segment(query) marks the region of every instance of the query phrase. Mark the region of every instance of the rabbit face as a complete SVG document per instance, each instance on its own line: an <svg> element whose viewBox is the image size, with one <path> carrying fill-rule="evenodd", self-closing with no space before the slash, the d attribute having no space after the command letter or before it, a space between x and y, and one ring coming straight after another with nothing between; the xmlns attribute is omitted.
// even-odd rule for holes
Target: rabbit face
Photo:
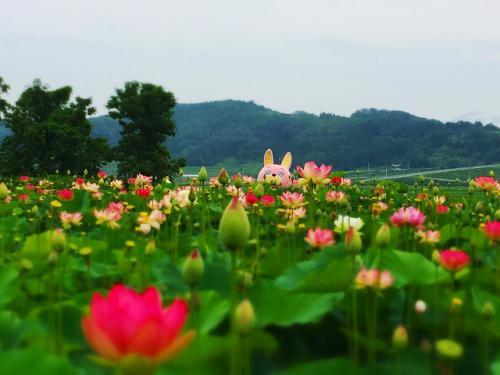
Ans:
<svg viewBox="0 0 500 375"><path fill-rule="evenodd" d="M291 185L291 177L289 169L292 161L292 158L290 152L287 152L282 161L281 164L274 164L273 156L272 152L269 148L265 153L264 158L264 166L259 173L258 177L258 181L268 182L273 185L285 187Z"/></svg>

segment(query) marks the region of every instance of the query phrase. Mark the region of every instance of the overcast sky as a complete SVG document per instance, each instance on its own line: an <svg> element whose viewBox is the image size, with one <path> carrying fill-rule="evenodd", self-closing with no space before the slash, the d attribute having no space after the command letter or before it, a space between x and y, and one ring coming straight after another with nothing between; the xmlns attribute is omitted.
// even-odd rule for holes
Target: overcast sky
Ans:
<svg viewBox="0 0 500 375"><path fill-rule="evenodd" d="M232 98L250 100L283 112L302 110L315 113L326 112L347 115L360 108L372 107L403 110L419 115L447 121L463 118L500 122L500 0L251 0L177 0L0 0L0 74L12 88L9 99L14 100L35 77L54 87L71 84L76 95L92 97L102 114L108 97L127 80L147 81L159 84L174 92L179 102L188 103Z"/></svg>

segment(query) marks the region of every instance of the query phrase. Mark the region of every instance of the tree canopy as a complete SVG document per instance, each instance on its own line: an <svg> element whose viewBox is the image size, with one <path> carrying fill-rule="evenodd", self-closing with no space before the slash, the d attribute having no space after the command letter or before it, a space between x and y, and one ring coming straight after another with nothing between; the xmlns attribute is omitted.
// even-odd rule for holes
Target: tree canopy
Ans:
<svg viewBox="0 0 500 375"><path fill-rule="evenodd" d="M4 140L0 148L2 164L1 169L4 174L33 174L40 175L69 170L73 172L81 172L85 169L92 171L98 170L109 157L106 139L90 137L91 125L87 117L95 113L95 109L90 98L76 97L74 101L70 101L72 90L71 86L65 86L52 90L36 79L20 96L16 103L7 110L4 120L4 124L11 132Z"/></svg>
<svg viewBox="0 0 500 375"><path fill-rule="evenodd" d="M115 151L115 158L118 162L118 170L120 175L142 173L158 177L175 175L184 163L184 159L173 159L166 147L165 143L169 137L175 136L176 128L173 116L173 111L177 101L173 93L165 90L160 86L149 83L126 82L124 87L116 90L115 94L109 100L107 106L111 118L116 119L121 127L121 136Z"/></svg>

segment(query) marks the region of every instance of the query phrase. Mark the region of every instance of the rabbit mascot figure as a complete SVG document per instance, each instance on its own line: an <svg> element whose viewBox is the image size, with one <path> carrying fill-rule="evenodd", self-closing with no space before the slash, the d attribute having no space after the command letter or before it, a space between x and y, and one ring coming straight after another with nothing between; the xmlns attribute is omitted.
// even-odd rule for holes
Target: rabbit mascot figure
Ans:
<svg viewBox="0 0 500 375"><path fill-rule="evenodd" d="M264 166L261 170L258 175L258 181L267 182L275 186L288 187L291 183L291 175L289 169L291 165L292 161L292 157L290 152L287 152L283 158L281 164L274 164L273 154L271 149L267 149L264 155Z"/></svg>

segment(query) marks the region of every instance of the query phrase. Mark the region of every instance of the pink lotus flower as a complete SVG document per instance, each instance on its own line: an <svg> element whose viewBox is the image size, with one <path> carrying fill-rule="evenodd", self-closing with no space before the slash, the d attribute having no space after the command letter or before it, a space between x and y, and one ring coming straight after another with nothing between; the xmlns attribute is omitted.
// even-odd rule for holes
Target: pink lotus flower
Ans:
<svg viewBox="0 0 500 375"><path fill-rule="evenodd" d="M255 205L253 204L258 204L259 200L257 196L251 191L250 191L246 194L245 199L247 204L251 206Z"/></svg>
<svg viewBox="0 0 500 375"><path fill-rule="evenodd" d="M374 215L380 215L382 212L387 210L388 209L388 205L385 202L381 201L377 201L379 202L374 202L372 205L372 211Z"/></svg>
<svg viewBox="0 0 500 375"><path fill-rule="evenodd" d="M493 191L498 189L498 187L499 183L496 181L494 177L481 176L474 179L473 184L484 191Z"/></svg>
<svg viewBox="0 0 500 375"><path fill-rule="evenodd" d="M325 164L321 164L321 166L317 166L315 162L311 161L305 163L304 168L297 166L297 170L302 179L299 180L299 184L306 184L310 182L317 185L322 184L329 182L329 178L328 177L332 169L332 166L326 166Z"/></svg>
<svg viewBox="0 0 500 375"><path fill-rule="evenodd" d="M151 194L151 190L147 188L141 188L136 191L137 196L144 198L149 198Z"/></svg>
<svg viewBox="0 0 500 375"><path fill-rule="evenodd" d="M82 214L78 212L74 213L69 213L65 211L62 211L59 216L64 229L68 229L72 227L70 226L77 226L81 225L82 219L83 218Z"/></svg>
<svg viewBox="0 0 500 375"><path fill-rule="evenodd" d="M149 287L141 294L122 285L117 284L111 289L107 297L103 297L99 292L93 294L90 306L90 314L81 319L84 334L91 347L103 358L119 364L122 359L138 356L149 365L154 365L165 361L173 357L188 345L194 337L194 331L190 331L183 335L181 334L188 312L185 300L177 299L167 308L163 308L160 294L155 287Z"/></svg>
<svg viewBox="0 0 500 375"><path fill-rule="evenodd" d="M459 250L442 250L440 253L439 262L442 267L452 272L456 272L466 267L469 263L469 255L465 251Z"/></svg>
<svg viewBox="0 0 500 375"><path fill-rule="evenodd" d="M327 246L331 245L335 243L332 230L328 229L322 229L319 227L314 230L313 229L309 229L305 238L305 240L311 247L316 248L322 249Z"/></svg>
<svg viewBox="0 0 500 375"><path fill-rule="evenodd" d="M383 290L393 285L394 279L392 275L389 271L382 271L382 272L377 269L373 269L367 270L366 268L362 268L358 273L355 280L355 284L357 288L367 288L367 287L379 290Z"/></svg>
<svg viewBox="0 0 500 375"><path fill-rule="evenodd" d="M275 199L270 195L266 195L268 194L261 196L261 202L263 206L268 207L273 206L275 202Z"/></svg>
<svg viewBox="0 0 500 375"><path fill-rule="evenodd" d="M221 185L220 182L219 182L217 177L210 177L209 184L209 185L213 188L217 187Z"/></svg>
<svg viewBox="0 0 500 375"><path fill-rule="evenodd" d="M28 182L30 181L30 177L25 175L21 176L20 177L20 181L23 182Z"/></svg>
<svg viewBox="0 0 500 375"><path fill-rule="evenodd" d="M99 171L97 174L98 178L100 179L104 179L108 176L106 172L104 171Z"/></svg>
<svg viewBox="0 0 500 375"><path fill-rule="evenodd" d="M328 191L326 194L326 201L330 202L334 202L338 204L342 204L347 203L348 199L347 195L342 191Z"/></svg>
<svg viewBox="0 0 500 375"><path fill-rule="evenodd" d="M282 202L285 207L295 208L298 207L303 204L304 198L303 194L296 192L285 191L280 197L280 198Z"/></svg>
<svg viewBox="0 0 500 375"><path fill-rule="evenodd" d="M418 209L413 207L406 208L402 207L390 217L390 219L393 225L399 227L405 225L416 227L421 227L424 223L426 218L424 214Z"/></svg>
<svg viewBox="0 0 500 375"><path fill-rule="evenodd" d="M420 239L420 243L429 244L434 244L439 242L440 240L440 232L438 231L427 230L427 231L426 231L421 230L417 231L416 236Z"/></svg>
<svg viewBox="0 0 500 375"><path fill-rule="evenodd" d="M496 242L500 240L500 221L489 221L485 223L484 229L485 233L492 241Z"/></svg>
<svg viewBox="0 0 500 375"><path fill-rule="evenodd" d="M71 201L73 198L74 194L72 190L68 189L63 189L61 190L57 190L56 193L61 201Z"/></svg>
<svg viewBox="0 0 500 375"><path fill-rule="evenodd" d="M137 187L139 188L148 186L152 184L152 180L153 180L151 176L147 176L140 174L139 174L132 180L134 181L133 184Z"/></svg>
<svg viewBox="0 0 500 375"><path fill-rule="evenodd" d="M112 202L108 204L108 207L103 210L94 209L94 215L96 219L96 225L106 224L110 229L114 229L119 228L118 222L122 217L124 210L124 205L120 202L116 203Z"/></svg>
<svg viewBox="0 0 500 375"><path fill-rule="evenodd" d="M449 207L445 205L439 204L436 207L436 213L440 215L441 215L445 214L449 212Z"/></svg>
<svg viewBox="0 0 500 375"><path fill-rule="evenodd" d="M139 225L137 228L137 230L145 234L149 234L152 228L159 230L161 224L165 222L166 216L159 210L154 210L149 214L146 212L141 212L137 220Z"/></svg>

